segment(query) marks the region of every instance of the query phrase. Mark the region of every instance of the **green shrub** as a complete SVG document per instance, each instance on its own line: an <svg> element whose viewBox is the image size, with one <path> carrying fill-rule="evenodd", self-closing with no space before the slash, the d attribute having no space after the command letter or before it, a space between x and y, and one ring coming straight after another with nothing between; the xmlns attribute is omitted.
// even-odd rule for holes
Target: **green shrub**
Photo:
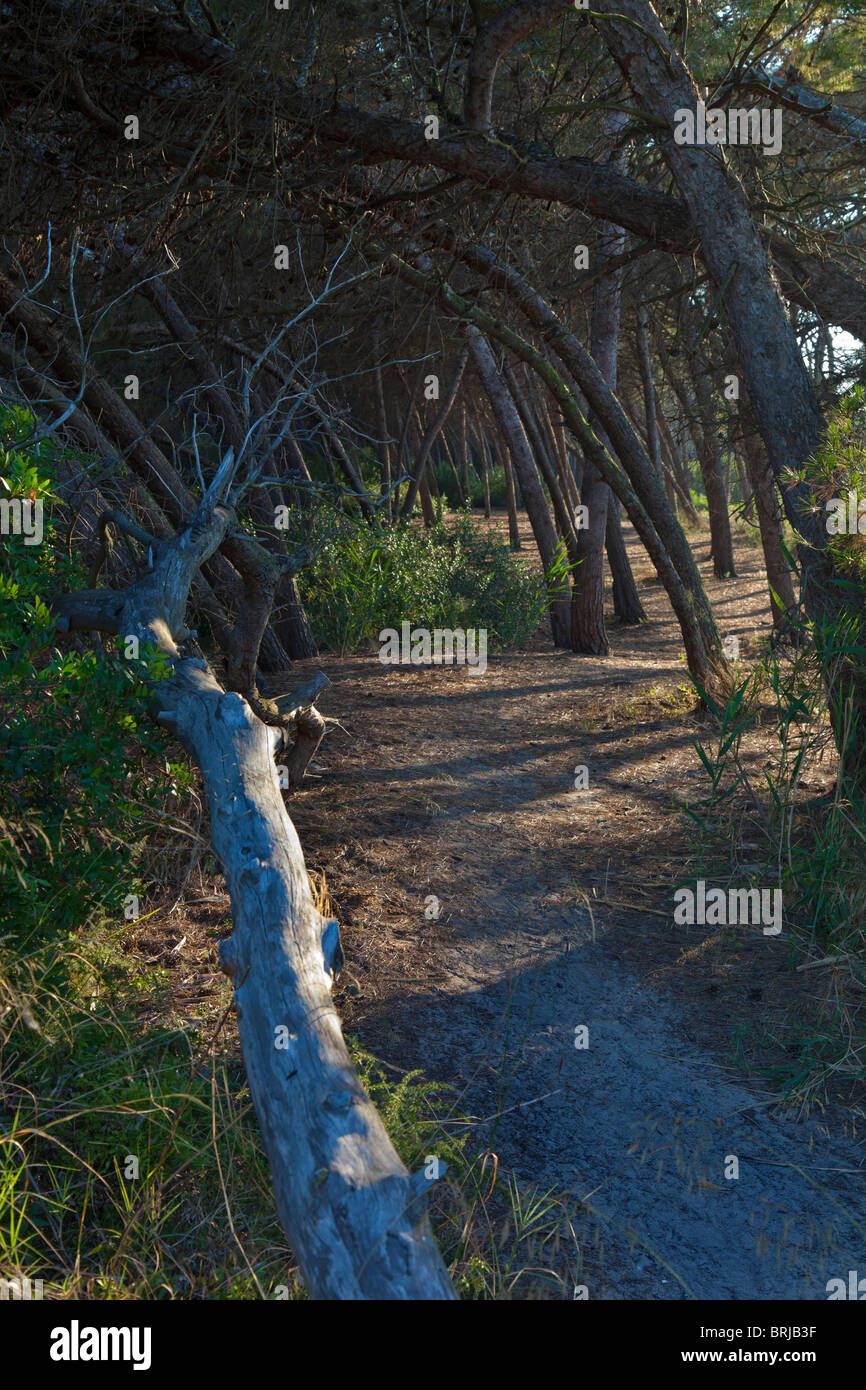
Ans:
<svg viewBox="0 0 866 1390"><path fill-rule="evenodd" d="M22 942L34 932L69 930L101 911L121 912L124 898L138 889L135 862L143 817L162 800L169 786L147 766L155 754L164 766L166 742L147 715L139 668L80 642L62 653L55 645L47 597L60 590L87 586L80 562L63 552L46 505L42 543L27 545L23 536L0 535L0 750L5 774L0 795L0 887L2 919ZM0 409L0 469L9 492L18 496L23 489L45 504L52 502L51 479L59 448L48 441L12 452L9 445L29 432L33 423L22 408ZM168 768L169 780L185 776L177 764Z"/></svg>
<svg viewBox="0 0 866 1390"><path fill-rule="evenodd" d="M326 543L313 566L300 575L300 588L317 641L342 654L377 642L379 632L386 627L398 628L405 619L420 627L486 628L489 650L506 648L526 639L540 623L547 603L539 574L490 532L480 532L466 514L449 523L428 529L409 527L375 531L365 527L348 529Z"/></svg>

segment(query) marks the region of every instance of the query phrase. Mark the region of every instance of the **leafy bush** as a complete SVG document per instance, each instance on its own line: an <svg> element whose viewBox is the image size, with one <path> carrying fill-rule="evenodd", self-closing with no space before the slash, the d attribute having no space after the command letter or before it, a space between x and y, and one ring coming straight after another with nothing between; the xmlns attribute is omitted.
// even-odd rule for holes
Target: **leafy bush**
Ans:
<svg viewBox="0 0 866 1390"><path fill-rule="evenodd" d="M540 576L495 536L478 531L469 517L463 514L450 523L427 529L408 527L378 532L365 527L347 529L326 543L313 566L300 575L300 588L317 641L343 654L377 641L380 630L390 627L399 629L404 619L419 627L487 628L489 649L502 649L526 639L537 628L545 610L546 598Z"/></svg>
<svg viewBox="0 0 866 1390"><path fill-rule="evenodd" d="M46 506L42 543L27 545L22 535L0 535L0 748L5 774L0 792L0 889L3 918L22 941L37 931L61 932L82 924L94 911L120 911L125 896L136 891L135 846L142 836L141 823L149 808L160 803L167 789L146 765L148 756L165 761L165 742L146 714L140 669L79 642L63 653L54 645L47 595L87 584L79 562L61 549ZM20 407L0 410L0 461L8 490L16 497L23 490L44 504L52 500L51 479L58 450L50 441L11 452L10 445L30 432L32 420ZM185 776L179 765L168 769L170 779Z"/></svg>
<svg viewBox="0 0 866 1390"><path fill-rule="evenodd" d="M857 500L856 512L866 512L866 391L859 385L840 404L829 421L821 446L810 460L798 470L789 472L789 481L807 481L816 499L815 507L822 525L827 524L830 536L829 547L835 570L841 578L866 579L866 535L858 529L853 535L845 529L836 535L829 524L831 509L828 505L835 498L847 503L849 493L855 493Z"/></svg>

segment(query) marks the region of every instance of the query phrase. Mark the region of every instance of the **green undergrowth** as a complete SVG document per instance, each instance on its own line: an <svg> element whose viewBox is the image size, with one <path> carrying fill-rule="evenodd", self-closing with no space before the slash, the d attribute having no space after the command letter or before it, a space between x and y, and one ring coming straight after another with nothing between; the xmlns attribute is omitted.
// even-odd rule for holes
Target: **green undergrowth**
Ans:
<svg viewBox="0 0 866 1390"><path fill-rule="evenodd" d="M809 1021L793 1021L784 1046L790 1060L766 1067L766 1075L788 1096L806 1104L823 1104L829 1096L854 1095L866 1080L866 1019L862 1000L866 983L866 799L850 769L863 745L862 716L849 693L866 683L866 641L863 630L862 584L866 575L866 539L860 533L839 535L830 543L831 581L842 603L818 625L796 612L786 641L774 640L752 666L741 665L725 704L708 701L711 717L708 734L695 744L707 779L707 797L688 808L702 877L716 886L781 890L784 916L783 935L789 966L814 973L816 1006ZM866 496L866 398L859 388L848 399L829 426L822 449L797 475L810 483L819 509L830 496L846 496L849 488Z"/></svg>
<svg viewBox="0 0 866 1390"><path fill-rule="evenodd" d="M279 1222L234 1028L230 985L219 975L205 1005L188 1005L158 957L143 958L136 937L154 902L178 902L200 846L201 801L197 773L148 714L145 685L160 675L153 662L127 662L120 644L55 634L48 607L54 593L87 586L88 577L65 541L52 487L60 451L49 441L16 449L34 427L26 410L0 409L0 469L6 494L45 502L43 541L28 546L23 535L0 536L0 747L5 774L0 790L0 1277L0 1298L30 1287L53 1299L171 1299L304 1298L305 1294ZM430 1203L434 1226L457 1288L468 1299L571 1295L557 1252L567 1221L560 1200L498 1173L495 1158L472 1151L469 1125L448 1089L416 1073L400 1076L350 1039L351 1055L399 1153L413 1172L434 1162L443 1173ZM379 598L394 583L417 621L494 621L500 640L511 640L535 620L536 586L494 543L477 542L463 522L430 538L407 532L383 550L381 539L338 543L329 560L350 566L347 595L363 570L379 576ZM313 587L338 640L346 640L354 617L340 614L324 558ZM358 640L385 618L368 613L356 630Z"/></svg>
<svg viewBox="0 0 866 1390"><path fill-rule="evenodd" d="M526 640L536 629L545 613L546 597L539 575L496 536L479 530L465 513L448 522L428 529L414 526L376 530L362 526L345 528L325 543L314 564L299 577L299 585L313 629L320 644L341 654L365 649L378 642L380 631L410 621L413 627L487 630L488 651L502 650Z"/></svg>
<svg viewBox="0 0 866 1390"><path fill-rule="evenodd" d="M220 1009L203 1021L175 1017L167 980L123 951L123 929L107 924L27 952L0 945L0 1045L3 1057L0 1132L0 1280L41 1280L43 1298L164 1299L304 1298L306 1293L278 1222L248 1086L233 1041L225 1034L231 994L225 982ZM469 1299L568 1297L580 1266L566 1207L554 1193L543 1193L498 1172L494 1157L472 1153L469 1122L456 1106L451 1088L426 1080L420 1072L397 1075L351 1038L349 1048L360 1076L406 1166L441 1175L430 1204L434 1229L458 1291Z"/></svg>

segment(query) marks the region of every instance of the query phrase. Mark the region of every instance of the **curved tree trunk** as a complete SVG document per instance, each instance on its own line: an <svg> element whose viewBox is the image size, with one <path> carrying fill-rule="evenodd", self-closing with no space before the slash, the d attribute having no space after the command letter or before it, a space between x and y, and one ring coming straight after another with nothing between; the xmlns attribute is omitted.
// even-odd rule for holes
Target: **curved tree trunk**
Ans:
<svg viewBox="0 0 866 1390"><path fill-rule="evenodd" d="M752 493L757 513L770 595L774 626L777 630L784 631L788 624L788 614L795 608L796 600L791 569L784 556L781 545L782 516L772 475L758 435L754 433L746 433L743 443Z"/></svg>
<svg viewBox="0 0 866 1390"><path fill-rule="evenodd" d="M628 457L635 481L616 462L585 420L569 387L543 353L491 315L456 293L445 280L438 280L392 255L389 262L404 279L437 295L443 304L467 321L467 329L490 334L537 372L561 407L568 426L593 464L619 497L657 569L680 624L690 672L701 687L722 691L728 680L719 632L691 551L658 480L616 401L606 386L595 363L540 298L524 286L528 296L526 307L551 334L562 352L574 360L588 397L594 401L622 455ZM510 287L524 303L521 279L499 268L499 275L507 274ZM495 361L487 348L495 382ZM552 529L545 503L546 524Z"/></svg>
<svg viewBox="0 0 866 1390"><path fill-rule="evenodd" d="M515 470L520 480L524 500L545 572L549 573L558 558L559 544L529 444L514 402L499 374L489 345L478 328L470 323L466 331L476 371L489 398L503 436L507 440ZM567 581L555 580L549 583L551 626L554 643L559 646L569 646L569 607L567 593Z"/></svg>
<svg viewBox="0 0 866 1390"><path fill-rule="evenodd" d="M621 515L621 503L612 493L608 502L606 529L606 551L613 582L612 598L615 615L622 624L634 625L646 621L646 614L640 599L629 560L622 528Z"/></svg>
<svg viewBox="0 0 866 1390"><path fill-rule="evenodd" d="M691 548L641 445L593 358L555 315L549 305L521 277L486 248L474 243L461 246L461 257L514 297L543 341L547 356L500 321L459 295L447 284L391 255L390 261L398 275L436 295L444 305L499 341L524 362L530 363L562 410L565 421L583 451L619 497L659 573L681 625L690 671L703 686L727 679L720 635ZM622 463L621 467L591 429L578 404L572 382L577 381L591 407L597 413ZM551 359L562 359L571 375L564 380Z"/></svg>
<svg viewBox="0 0 866 1390"><path fill-rule="evenodd" d="M195 509L195 502L181 476L144 429L124 399L86 363L76 346L59 330L57 318L20 293L6 275L0 274L0 310L23 331L31 347L51 363L51 379L67 384L73 395L82 387L82 403L92 420L98 421L100 431L114 442L132 471L152 495L171 524L178 525ZM236 537L226 536L222 543L222 553L212 554L204 571L215 596L208 610L209 621L225 628L225 613L242 602L241 568L243 560ZM289 656L273 631L268 630L261 645L261 661L267 670L284 670L291 664Z"/></svg>
<svg viewBox="0 0 866 1390"><path fill-rule="evenodd" d="M571 645L575 651L593 655L608 655L609 649L604 619L604 560L610 490L592 460L587 457L581 487L581 502L588 510L588 525L578 533L578 565L575 571L571 613ZM605 273L605 267L619 258L626 247L623 228L603 220L597 227L595 265L599 277L594 288L590 338L590 352L611 392L616 389L621 303L622 275L620 269ZM613 136L628 119L620 112L612 112L606 118L606 131ZM621 152L610 162L619 173L624 169L624 156ZM607 438L600 434L600 441L608 448Z"/></svg>
<svg viewBox="0 0 866 1390"><path fill-rule="evenodd" d="M508 516L509 540L510 548L515 551L519 550L521 546L516 504L513 468L509 448L504 444L503 449L503 461L505 474L506 494L506 501Z"/></svg>
<svg viewBox="0 0 866 1390"><path fill-rule="evenodd" d="M242 695L224 691L202 659L182 657L175 642L183 628L189 588L200 565L220 544L232 519L217 503L226 482L226 460L190 523L171 542L154 544L155 567L126 591L98 590L64 596L55 603L59 631L91 629L137 637L143 651L151 643L166 659L172 674L152 687L158 721L176 735L200 765L208 801L212 841L231 893L234 934L221 945L221 964L234 985L241 1048L268 1158L280 1217L311 1298L335 1300L427 1300L455 1298L425 1212L425 1174L409 1177L351 1065L329 992L341 962L337 923L323 919L313 903L300 844L283 802L273 757L281 731L260 721ZM299 715L315 696L314 692L280 701L282 713Z"/></svg>

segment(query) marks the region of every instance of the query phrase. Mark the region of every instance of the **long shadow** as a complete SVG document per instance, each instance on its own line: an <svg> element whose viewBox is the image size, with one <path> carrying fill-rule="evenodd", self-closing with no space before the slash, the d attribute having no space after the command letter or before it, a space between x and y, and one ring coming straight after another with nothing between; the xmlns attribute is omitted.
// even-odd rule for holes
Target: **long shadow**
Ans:
<svg viewBox="0 0 866 1390"><path fill-rule="evenodd" d="M407 800L404 815L415 836L421 840L434 839L438 836L437 821L442 817L456 822L489 811L501 811L506 803L501 793L502 779L496 784L490 777L498 764L479 762L477 756L456 757L447 762L404 765L388 770L342 775L337 771L332 778L334 786L353 785L366 793L378 787L382 793L398 785L418 783L418 795L430 799L448 800L448 806L432 819L427 810L417 812ZM509 755L507 809L516 810L544 804L550 797L570 792L574 759L578 751L565 752L561 740L513 750ZM650 786L638 776L629 781L619 776L619 767L608 772L596 764L595 771L585 736L579 746L582 761L590 768L590 786L595 791L606 788L628 796L643 805L657 807L659 803L667 805L674 799L674 789L663 784ZM535 773L524 764L553 752L563 760L562 783L555 782L550 770ZM658 749L675 749L689 745L692 740L684 734L673 738L666 736L642 747L642 752L648 756ZM440 785L439 780L444 776L463 783L456 797L452 784ZM381 807L390 816L396 808L390 801Z"/></svg>
<svg viewBox="0 0 866 1390"><path fill-rule="evenodd" d="M604 674L597 677L591 677L580 684L569 678L557 681L503 688L489 685L484 689L484 676L466 678L472 681L471 685L456 682L445 689L421 693L416 688L403 692L393 691L394 703L402 705L409 703L416 707L431 706L478 699L502 701L504 705L533 696L573 691L577 697L583 689L601 686L618 689L626 688L641 680L658 681L666 672L660 672L658 665L638 668L630 668L628 673L616 678ZM391 692L377 693L377 699L387 702Z"/></svg>
<svg viewBox="0 0 866 1390"><path fill-rule="evenodd" d="M521 913L502 891L489 906L500 940L457 943L453 983L388 1006L386 1056L459 1088L454 1109L471 1117L470 1152L495 1152L502 1171L514 1171L525 1187L567 1195L591 1297L670 1299L826 1298L825 1280L862 1265L862 1240L851 1219L866 1223L866 1196L832 1170L857 1169L862 1161L854 1146L812 1123L773 1118L761 1098L691 1042L677 1010L616 961L605 938L590 942L586 918L578 912ZM739 1178L730 1179L730 1155L738 1157ZM821 1169L820 1187L805 1175Z"/></svg>

